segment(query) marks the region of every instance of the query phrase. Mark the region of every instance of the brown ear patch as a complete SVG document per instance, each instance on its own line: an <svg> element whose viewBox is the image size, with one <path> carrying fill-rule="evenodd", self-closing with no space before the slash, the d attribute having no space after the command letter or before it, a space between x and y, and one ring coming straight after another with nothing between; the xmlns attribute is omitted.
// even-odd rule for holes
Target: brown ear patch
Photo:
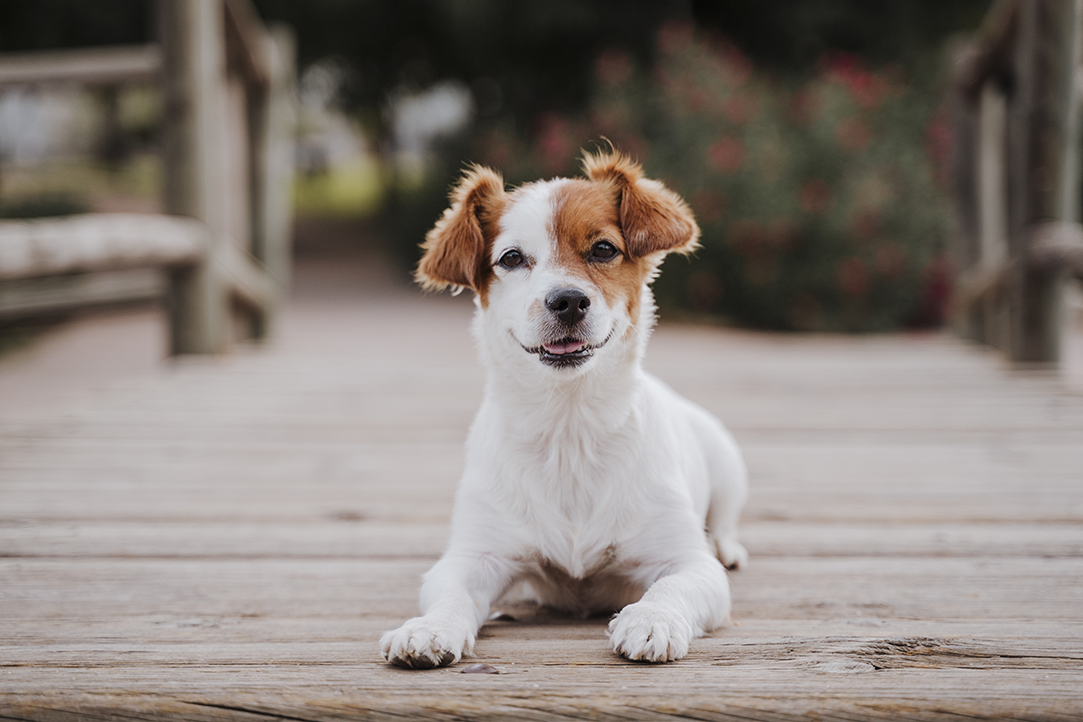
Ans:
<svg viewBox="0 0 1083 722"><path fill-rule="evenodd" d="M415 273L415 280L426 290L441 291L451 286L466 287L483 294L490 271L488 260L488 246L496 232L507 198L502 177L490 169L475 165L466 172L451 192L451 205L428 233L422 246L424 254Z"/></svg>
<svg viewBox="0 0 1083 722"><path fill-rule="evenodd" d="M675 193L659 182L643 178L642 167L623 154L615 152L584 155L583 164L585 173L590 180L611 185L619 196L620 221L628 253L635 257L642 257L661 252L689 253L696 248L700 230L688 205Z"/></svg>

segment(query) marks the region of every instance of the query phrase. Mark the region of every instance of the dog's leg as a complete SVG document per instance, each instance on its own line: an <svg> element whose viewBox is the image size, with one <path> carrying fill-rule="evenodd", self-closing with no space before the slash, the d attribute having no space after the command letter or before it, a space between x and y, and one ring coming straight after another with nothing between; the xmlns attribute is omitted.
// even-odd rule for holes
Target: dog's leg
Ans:
<svg viewBox="0 0 1083 722"><path fill-rule="evenodd" d="M708 512L707 524L718 558L727 569L733 570L746 567L748 562L748 553L737 539L738 519L748 495L747 471L739 449L729 432L718 426L715 431L708 456L709 470L711 477L711 493Z"/></svg>
<svg viewBox="0 0 1083 722"><path fill-rule="evenodd" d="M726 572L718 560L704 550L674 572L658 579L647 590L639 601L625 607L609 624L609 636L615 652L633 660L664 662L679 659L687 654L691 640L721 625L729 618L730 594Z"/></svg>
<svg viewBox="0 0 1083 722"><path fill-rule="evenodd" d="M447 553L425 575L420 596L421 616L409 620L398 629L382 635L381 646L384 658L395 665L408 668L433 668L458 662L464 654L472 654L477 632L488 615L490 604L508 587L514 571L509 563L493 555L458 555Z"/></svg>

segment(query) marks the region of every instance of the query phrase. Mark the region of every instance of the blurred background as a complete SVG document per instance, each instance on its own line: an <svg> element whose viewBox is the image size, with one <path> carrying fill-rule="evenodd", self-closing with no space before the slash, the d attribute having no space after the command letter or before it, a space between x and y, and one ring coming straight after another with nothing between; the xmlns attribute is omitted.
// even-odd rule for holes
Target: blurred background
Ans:
<svg viewBox="0 0 1083 722"><path fill-rule="evenodd" d="M570 0L406 0L402 2L254 0L264 23L286 23L296 35L299 110L295 125L294 239L297 251L367 248L389 260L391 272L406 277L420 241L444 206L448 186L468 161L500 168L510 184L577 172L580 151L610 141L690 200L703 229L703 248L692 262L671 258L655 289L666 317L692 318L770 330L862 332L934 327L943 322L951 284L945 249L949 228L947 181L950 134L945 114L945 44L955 33L975 31L989 8L989 0L928 3L839 0L581 2ZM153 83L101 88L61 84L0 89L0 216L14 218L98 211L159 212L162 206L161 97ZM156 4L148 0L6 0L0 4L0 53L95 46L145 44L156 40Z"/></svg>

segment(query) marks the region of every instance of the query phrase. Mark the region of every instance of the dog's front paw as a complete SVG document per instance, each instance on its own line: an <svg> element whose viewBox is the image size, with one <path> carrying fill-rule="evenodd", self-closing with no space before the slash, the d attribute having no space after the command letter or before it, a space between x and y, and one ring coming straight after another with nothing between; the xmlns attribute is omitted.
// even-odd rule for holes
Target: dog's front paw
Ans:
<svg viewBox="0 0 1083 722"><path fill-rule="evenodd" d="M666 662L682 658L687 654L690 642L694 635L692 627L683 616L660 606L636 602L625 607L609 624L609 635L615 652L629 659L653 662Z"/></svg>
<svg viewBox="0 0 1083 722"><path fill-rule="evenodd" d="M417 617L406 622L399 629L385 633L381 639L381 647L384 658L392 664L402 667L414 669L428 669L455 663L459 661L463 655L472 653L475 639L473 634L464 629L457 629L454 625L424 617Z"/></svg>

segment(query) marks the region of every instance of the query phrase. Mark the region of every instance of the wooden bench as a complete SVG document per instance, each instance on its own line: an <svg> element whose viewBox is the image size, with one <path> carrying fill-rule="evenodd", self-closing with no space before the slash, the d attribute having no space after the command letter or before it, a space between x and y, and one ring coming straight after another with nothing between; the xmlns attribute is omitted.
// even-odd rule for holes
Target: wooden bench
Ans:
<svg viewBox="0 0 1083 722"><path fill-rule="evenodd" d="M215 353L225 350L234 338L266 336L271 329L276 308L289 279L294 81L293 42L288 30L264 28L247 0L200 0L160 4L160 45L49 52L0 57L0 87L71 82L109 86L137 82L161 84L164 122L164 207L169 216L94 214L64 219L0 222L0 320L86 305L162 297L170 314L171 353Z"/></svg>

